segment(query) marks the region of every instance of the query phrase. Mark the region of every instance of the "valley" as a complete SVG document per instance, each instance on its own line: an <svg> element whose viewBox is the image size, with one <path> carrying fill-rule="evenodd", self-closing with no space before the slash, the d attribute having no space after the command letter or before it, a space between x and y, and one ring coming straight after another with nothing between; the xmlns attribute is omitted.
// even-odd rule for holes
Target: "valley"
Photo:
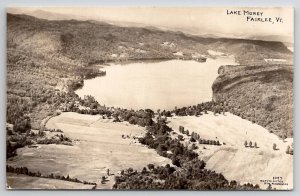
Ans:
<svg viewBox="0 0 300 196"><path fill-rule="evenodd" d="M228 190L293 189L293 53L282 42L244 39L202 37L173 31L165 31L150 27L122 27L98 21L60 20L47 20L25 15L18 15L7 13L7 126L6 130L7 164L10 171L7 172L7 181L9 188L18 189L36 188L41 189L165 189ZM179 126L195 132L205 139L206 144L200 143L200 138L190 142L192 136L179 131ZM287 185L269 185L262 182L278 176L282 178ZM200 66L206 66L211 69L206 70ZM167 92L168 88L176 91ZM219 140L219 145L213 140ZM269 59L281 59L276 61Z"/></svg>

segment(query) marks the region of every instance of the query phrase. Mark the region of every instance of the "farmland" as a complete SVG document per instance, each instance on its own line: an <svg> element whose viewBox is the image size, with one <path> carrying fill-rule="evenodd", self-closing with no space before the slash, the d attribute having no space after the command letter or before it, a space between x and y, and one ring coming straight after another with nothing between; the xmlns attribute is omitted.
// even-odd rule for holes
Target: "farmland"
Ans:
<svg viewBox="0 0 300 196"><path fill-rule="evenodd" d="M140 169L150 163L157 165L165 165L171 161L160 156L153 150L143 146L133 139L133 137L141 137L145 132L144 128L123 123L113 123L112 120L104 119L99 115L95 116L72 113L64 113L59 116L53 118L49 120L46 126L49 128L59 128L63 130L65 134L76 143L72 146L58 145L53 144L47 145L39 145L39 148L24 148L18 149L18 155L9 160L8 164L13 166L17 165L21 166L25 166L30 170L39 171L43 174L48 174L52 173L62 175L70 175L70 177L75 177L81 180L99 183L98 188L111 188L114 180L114 175L117 175L121 170L129 168ZM104 184L100 184L100 176L106 175L107 168L113 175L109 176L109 180ZM123 134L126 138L122 138Z"/></svg>

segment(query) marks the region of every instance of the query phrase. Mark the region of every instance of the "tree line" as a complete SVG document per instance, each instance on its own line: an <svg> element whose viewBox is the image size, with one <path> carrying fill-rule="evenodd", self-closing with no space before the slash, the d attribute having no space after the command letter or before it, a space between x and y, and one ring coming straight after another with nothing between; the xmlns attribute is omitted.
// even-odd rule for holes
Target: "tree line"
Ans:
<svg viewBox="0 0 300 196"><path fill-rule="evenodd" d="M180 125L179 128L179 132L183 134L187 134L185 135L190 136L190 142L194 142L198 141L199 144L217 145L221 145L220 141L218 140L210 140L201 138L199 134L194 132L193 132L190 134L189 130L185 130L183 126ZM182 135L178 135L178 139L181 141L183 141L183 137Z"/></svg>
<svg viewBox="0 0 300 196"><path fill-rule="evenodd" d="M33 177L47 178L60 180L72 182L79 183L87 184L91 185L95 185L96 186L97 184L93 182L82 181L77 179L78 178L71 178L68 174L66 177L62 175L55 174L55 176L53 173L46 175L41 174L39 171L35 172L29 171L27 167L15 167L8 165L6 165L6 172L14 173L19 174L21 174Z"/></svg>

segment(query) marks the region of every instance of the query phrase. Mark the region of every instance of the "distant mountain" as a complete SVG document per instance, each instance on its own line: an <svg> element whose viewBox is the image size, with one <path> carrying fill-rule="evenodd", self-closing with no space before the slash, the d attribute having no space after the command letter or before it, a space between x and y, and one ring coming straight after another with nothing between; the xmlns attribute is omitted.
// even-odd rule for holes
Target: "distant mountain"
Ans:
<svg viewBox="0 0 300 196"><path fill-rule="evenodd" d="M188 59L196 53L203 56L209 56L207 50L215 50L230 55L234 55L237 61L241 64L249 64L253 65L266 63L264 59L269 58L283 58L287 60L292 59L292 52L281 42L244 39L225 38L207 35L203 37L184 33L180 31L167 31L154 27L130 27L118 26L102 22L90 20L52 20L40 19L26 15L18 15L8 14L8 43L12 45L16 45L28 51L39 53L42 51L52 49L52 53L62 55L73 60L77 60L81 62L90 63L116 60L114 56L122 56L120 60L124 59L175 58L173 54L180 51L184 53L184 58ZM35 13L39 15L43 14L45 18L58 17L62 19L64 16L56 16L38 10ZM47 45L34 46L37 41L47 41ZM163 42L173 43L173 47L167 47L162 45ZM146 51L141 53L137 51Z"/></svg>
<svg viewBox="0 0 300 196"><path fill-rule="evenodd" d="M66 14L62 14L53 12L50 12L38 9L33 11L24 9L13 8L9 8L7 11L8 13L15 14L23 14L32 16L37 18L51 20L68 20L72 19L83 20L88 20L88 18L83 16Z"/></svg>
<svg viewBox="0 0 300 196"><path fill-rule="evenodd" d="M221 38L221 37L225 38L248 39L256 40L273 41L279 41L285 43L293 43L293 36L269 35L259 35L253 36L241 35L237 33L226 34L216 33L205 33L205 31L194 28L178 27L172 27L158 26L154 27L146 24L136 22L120 21L114 21L102 18L94 18L78 15L64 14L46 11L39 9L33 11L24 9L13 8L9 8L7 13L18 14L23 14L33 16L37 18L51 20L68 20L72 19L79 20L92 20L104 22L114 25L124 27L137 27L154 28L166 31L170 30L175 31L179 31L184 33L203 37L208 38Z"/></svg>
<svg viewBox="0 0 300 196"><path fill-rule="evenodd" d="M294 41L293 36L289 36L275 35L266 35L264 36L254 36L248 37L249 39L258 40L273 41L279 41L285 43L294 43Z"/></svg>
<svg viewBox="0 0 300 196"><path fill-rule="evenodd" d="M71 16L67 15L56 13L49 12L41 10L36 10L32 12L31 11L30 15L35 17L49 20L67 20L71 18L69 17Z"/></svg>

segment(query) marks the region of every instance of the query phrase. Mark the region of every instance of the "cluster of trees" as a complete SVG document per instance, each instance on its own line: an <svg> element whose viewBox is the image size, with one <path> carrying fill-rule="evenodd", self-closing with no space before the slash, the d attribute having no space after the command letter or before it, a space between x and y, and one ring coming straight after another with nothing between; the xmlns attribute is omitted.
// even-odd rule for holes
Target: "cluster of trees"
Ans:
<svg viewBox="0 0 300 196"><path fill-rule="evenodd" d="M113 116L113 122L117 122L126 121L130 123L131 124L138 125L144 127L152 125L153 121L151 117L153 114L148 112L147 110L141 110L137 111L124 109L116 108L109 108L102 106L98 107L100 108L92 109L79 109L77 108L70 111L76 112L82 114L98 115L102 115L104 119L105 117L111 119Z"/></svg>
<svg viewBox="0 0 300 196"><path fill-rule="evenodd" d="M156 123L154 122L152 126L148 126L147 128L147 132L143 138L139 138L139 142L150 147L151 148L155 149L159 155L166 157L171 159L173 164L177 166L181 166L184 162L189 161L199 156L198 155L198 154L189 149L180 142L180 140L176 139L172 139L170 136L170 132L173 131L170 127L168 127L164 121L159 121Z"/></svg>
<svg viewBox="0 0 300 196"><path fill-rule="evenodd" d="M84 79L91 79L97 77L106 76L106 71L103 71L96 67L83 66L79 66L75 68L74 67L73 74L77 75L76 76L76 78L71 81L68 85L68 90L73 91L74 91L83 87L84 83Z"/></svg>
<svg viewBox="0 0 300 196"><path fill-rule="evenodd" d="M121 175L115 177L115 184L113 185L113 189L157 189L172 190L177 189L200 190L259 190L259 186L248 183L248 184L241 185L235 181L229 181L225 179L223 175L210 170L205 169L205 162L194 159L180 168L173 167L168 164L164 166L159 166L155 167L152 163L148 165L148 170L145 166L140 172L134 171L131 167L125 172L121 172Z"/></svg>
<svg viewBox="0 0 300 196"><path fill-rule="evenodd" d="M187 130L185 131L184 127L180 125L179 128L179 132L183 134L185 134L189 136L189 130Z"/></svg>
<svg viewBox="0 0 300 196"><path fill-rule="evenodd" d="M33 144L32 140L28 138L25 136L20 136L12 138L7 138L6 143L6 157L9 158L15 156L17 154L16 151L19 148L21 148L25 146Z"/></svg>
<svg viewBox="0 0 300 196"><path fill-rule="evenodd" d="M247 142L247 139L244 143L244 146L247 147L254 148L258 148L257 144L255 141L254 143L251 141Z"/></svg>
<svg viewBox="0 0 300 196"><path fill-rule="evenodd" d="M161 111L159 110L156 112L160 115L159 116L171 117L172 115L171 111L167 111L165 110Z"/></svg>
<svg viewBox="0 0 300 196"><path fill-rule="evenodd" d="M218 145L218 146L222 144L218 141L220 140L210 140L200 139L198 140L199 144L203 144L214 145Z"/></svg>
<svg viewBox="0 0 300 196"><path fill-rule="evenodd" d="M51 129L44 127L43 131L55 132L59 132L62 133L64 132L60 129Z"/></svg>
<svg viewBox="0 0 300 196"><path fill-rule="evenodd" d="M69 145L73 145L71 139L67 137L62 134L56 134L56 136L54 136L51 138L38 138L37 140L37 144L58 144Z"/></svg>
<svg viewBox="0 0 300 196"><path fill-rule="evenodd" d="M84 79L90 79L101 76L105 76L106 75L106 71L103 71L96 67L86 67L84 66L80 68L81 69L76 70L76 75L77 75Z"/></svg>
<svg viewBox="0 0 300 196"><path fill-rule="evenodd" d="M37 177L46 178L62 180L67 181L86 184L92 185L96 185L94 186L98 185L95 183L84 181L79 180L76 178L72 178L67 175L66 177L62 175L54 175L53 173L46 175L42 175L39 171L35 172L29 171L27 167L15 167L7 165L6 166L6 172L14 173L18 174L29 175L27 176Z"/></svg>
<svg viewBox="0 0 300 196"><path fill-rule="evenodd" d="M215 113L213 114L220 114L226 112L227 110L226 108L227 104L226 102L222 102L208 101L210 102L205 102L192 106L179 108L175 107L176 108L172 111L168 111L163 113L165 114L169 114L173 113L178 116L199 116L203 114L207 114L208 111L211 111Z"/></svg>
<svg viewBox="0 0 300 196"><path fill-rule="evenodd" d="M114 117L114 122L126 121L130 123L131 124L138 125L143 127L152 125L153 121L152 119L154 116L154 111L153 111L149 109L142 110L142 109L137 111L130 109L132 110L110 107L106 107L105 105L101 105L96 101L94 97L87 95L89 96L84 96L83 100L79 97L75 95L76 98L65 107L64 110L66 112L76 112L81 114L100 115L105 116L108 118ZM84 107L84 109L79 109L79 105ZM77 105L74 103L78 102L78 104Z"/></svg>
<svg viewBox="0 0 300 196"><path fill-rule="evenodd" d="M153 121L152 119L154 115L153 111L149 109L142 110L142 109L137 111L133 110L118 108L111 107L107 107L98 103L95 98L89 95L85 96L82 100L77 94L71 92L67 93L61 93L61 95L67 99L60 108L65 112L76 112L81 114L100 115L107 118L114 118L114 122L126 121L131 124L138 125L143 127L147 126L152 125ZM83 108L79 109L79 106L83 106ZM69 102L68 100L69 97Z"/></svg>
<svg viewBox="0 0 300 196"><path fill-rule="evenodd" d="M62 137L52 138L45 138L39 139L37 136L33 137L29 137L25 135L16 135L18 136L10 137L6 140L6 153L7 158L13 157L13 156L17 155L16 150L25 146L29 146L35 143L35 142L38 144L55 144L72 145L72 141L68 138L67 137L61 138Z"/></svg>
<svg viewBox="0 0 300 196"><path fill-rule="evenodd" d="M179 128L179 132L183 134L187 134L185 135L190 136L190 140L191 142L195 142L198 141L200 145L201 144L216 145L221 145L220 141L218 140L210 140L202 139L198 133L192 132L190 135L189 130L185 130L183 126L180 125ZM181 141L183 140L183 136L182 135L178 135L178 139Z"/></svg>
<svg viewBox="0 0 300 196"><path fill-rule="evenodd" d="M39 130L38 133L34 133L33 131L29 130L28 129L25 133L21 132L21 133L16 130L14 130L13 125L7 125L6 128L6 152L7 158L9 158L16 155L16 150L25 146L29 146L36 143L39 144L57 144L72 145L72 143L71 139L63 135L61 130L59 129L48 129L44 128ZM51 138L44 137L46 136L45 131L55 132L59 132L62 134L57 134Z"/></svg>
<svg viewBox="0 0 300 196"><path fill-rule="evenodd" d="M25 133L26 131L31 129L31 122L30 118L26 114L29 110L30 112L32 107L28 102L28 101L19 97L15 96L9 96L7 99L7 110L6 114L7 122L14 125L13 128L14 131L17 132L21 133Z"/></svg>
<svg viewBox="0 0 300 196"><path fill-rule="evenodd" d="M16 150L19 148L29 145L33 144L33 139L36 138L36 134L35 134L29 130L26 131L26 133L21 133L13 131L13 128L9 126L7 126L6 129L6 136L7 134L6 141L6 157L8 158L16 155Z"/></svg>

